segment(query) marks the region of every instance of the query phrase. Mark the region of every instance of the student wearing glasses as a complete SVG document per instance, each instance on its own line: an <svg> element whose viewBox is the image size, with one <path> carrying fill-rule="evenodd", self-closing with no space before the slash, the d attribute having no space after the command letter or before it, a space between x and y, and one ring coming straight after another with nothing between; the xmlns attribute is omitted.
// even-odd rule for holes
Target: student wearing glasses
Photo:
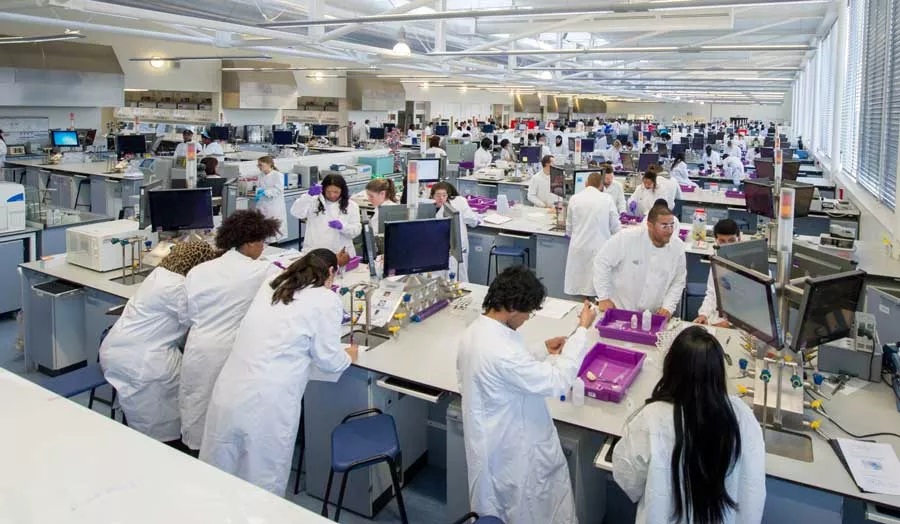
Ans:
<svg viewBox="0 0 900 524"><path fill-rule="evenodd" d="M671 210L666 205L654 205L647 216L646 225L624 229L610 239L594 261L593 281L599 307L603 311L613 308L642 311L647 310L670 318L680 300L686 281L686 261L684 243L674 234L676 227L676 220Z"/></svg>

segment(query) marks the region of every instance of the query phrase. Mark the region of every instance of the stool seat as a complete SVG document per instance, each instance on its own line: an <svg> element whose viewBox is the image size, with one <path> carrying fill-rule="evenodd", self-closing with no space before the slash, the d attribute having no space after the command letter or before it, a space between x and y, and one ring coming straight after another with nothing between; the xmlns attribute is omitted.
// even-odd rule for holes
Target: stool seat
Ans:
<svg viewBox="0 0 900 524"><path fill-rule="evenodd" d="M38 382L39 385L65 398L70 398L107 384L101 366L95 363L73 371L54 377L47 378Z"/></svg>
<svg viewBox="0 0 900 524"><path fill-rule="evenodd" d="M704 296L706 292L706 284L700 283L688 283L686 286L686 291L688 296Z"/></svg>
<svg viewBox="0 0 900 524"><path fill-rule="evenodd" d="M476 520L473 524L505 524L498 517L490 516L484 516L486 517L481 517Z"/></svg>
<svg viewBox="0 0 900 524"><path fill-rule="evenodd" d="M349 471L353 466L376 457L389 457L395 460L400 454L399 442L393 418L388 415L381 414L349 421L338 426L334 430L332 436L332 467L337 472L343 473Z"/></svg>
<svg viewBox="0 0 900 524"><path fill-rule="evenodd" d="M521 247L513 246L495 246L491 248L491 253L499 256L522 257L526 254L526 249Z"/></svg>

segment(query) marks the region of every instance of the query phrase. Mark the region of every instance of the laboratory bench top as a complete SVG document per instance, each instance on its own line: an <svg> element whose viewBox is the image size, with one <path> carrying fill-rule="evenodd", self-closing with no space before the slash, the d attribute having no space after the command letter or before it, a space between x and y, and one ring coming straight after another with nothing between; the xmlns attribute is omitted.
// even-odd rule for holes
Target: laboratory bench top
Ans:
<svg viewBox="0 0 900 524"><path fill-rule="evenodd" d="M13 237L31 235L38 232L43 228L35 227L29 225L23 229L11 230L6 230L0 231L0 242L6 237Z"/></svg>
<svg viewBox="0 0 900 524"><path fill-rule="evenodd" d="M112 217L105 215L84 211L67 208L56 208L52 206L47 206L59 210L63 218L57 223L49 224L45 222L37 222L29 220L26 222L29 226L45 230L54 229L64 227L71 227L112 220Z"/></svg>
<svg viewBox="0 0 900 524"><path fill-rule="evenodd" d="M486 184L498 184L502 183L507 184L525 186L529 186L530 177L523 177L523 179L519 181L513 181L506 177L500 177L483 173L475 172L474 174L467 176L459 177L457 181L467 181Z"/></svg>
<svg viewBox="0 0 900 524"><path fill-rule="evenodd" d="M73 175L90 176L100 176L116 180L131 179L142 179L143 173L138 173L133 175L122 173L113 173L107 172L107 161L96 162L76 163L45 164L42 160L22 161L13 161L7 160L7 164L23 167L32 167L56 173Z"/></svg>
<svg viewBox="0 0 900 524"><path fill-rule="evenodd" d="M0 491L5 494L4 514L13 520L33 522L76 523L101 522L242 522L316 524L330 522L319 515L147 437L102 414L65 399L6 370L0 369L0 397L16 400L0 403L0 418L11 422L0 436L0 460L6 473L0 481Z"/></svg>
<svg viewBox="0 0 900 524"><path fill-rule="evenodd" d="M692 204L704 204L745 209L747 203L743 197L737 198L727 196L725 191L714 192L698 188L695 191L689 192L682 191L680 200L685 203ZM810 213L818 215L826 215L836 218L843 218L854 219L859 217L860 211L853 205L850 209L840 210L834 209L828 210L822 209L822 200L813 200L810 207Z"/></svg>

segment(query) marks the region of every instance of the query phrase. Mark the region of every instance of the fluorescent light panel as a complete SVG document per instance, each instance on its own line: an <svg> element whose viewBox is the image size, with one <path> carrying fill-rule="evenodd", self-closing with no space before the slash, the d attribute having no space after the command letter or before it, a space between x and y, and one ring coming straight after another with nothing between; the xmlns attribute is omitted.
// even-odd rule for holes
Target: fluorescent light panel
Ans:
<svg viewBox="0 0 900 524"><path fill-rule="evenodd" d="M266 55L252 55L250 56L202 56L180 57L155 57L133 58L129 58L129 61L134 62L146 62L155 61L170 62L193 61L226 60L268 60L273 57Z"/></svg>
<svg viewBox="0 0 900 524"><path fill-rule="evenodd" d="M16 36L0 37L0 45L5 44L41 43L46 42L72 40L85 38L85 36L79 33L71 32L62 34L54 35L28 37L20 36Z"/></svg>

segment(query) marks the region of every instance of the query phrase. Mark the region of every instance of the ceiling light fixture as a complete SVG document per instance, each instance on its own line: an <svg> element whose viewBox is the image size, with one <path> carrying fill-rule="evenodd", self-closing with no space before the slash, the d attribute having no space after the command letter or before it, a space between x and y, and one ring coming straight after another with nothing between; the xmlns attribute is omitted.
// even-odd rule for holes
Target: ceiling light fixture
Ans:
<svg viewBox="0 0 900 524"><path fill-rule="evenodd" d="M0 44L12 44L35 43L81 39L85 38L85 36L77 32L72 32L68 31L63 34L30 37L18 36L14 36L0 37Z"/></svg>
<svg viewBox="0 0 900 524"><path fill-rule="evenodd" d="M368 72L372 71L369 69L342 67L223 67L220 71L227 72L262 72L266 73L273 72L310 71L337 71L349 73L352 72Z"/></svg>
<svg viewBox="0 0 900 524"><path fill-rule="evenodd" d="M226 60L269 60L273 57L266 55L252 55L248 56L193 56L171 57L141 57L129 58L129 62L150 62L154 61L161 62L203 61Z"/></svg>
<svg viewBox="0 0 900 524"><path fill-rule="evenodd" d="M149 89L137 88L125 88L124 91L127 92L147 92L148 90Z"/></svg>
<svg viewBox="0 0 900 524"><path fill-rule="evenodd" d="M411 56L411 49L406 40L406 34L404 29L401 29L397 43L393 47L392 52L395 56L402 57L407 57Z"/></svg>
<svg viewBox="0 0 900 524"><path fill-rule="evenodd" d="M159 58L155 57L147 61L152 68L159 69L165 66L166 62L166 60Z"/></svg>
<svg viewBox="0 0 900 524"><path fill-rule="evenodd" d="M553 79L553 75L551 71L542 71L539 76L543 80L551 80Z"/></svg>

